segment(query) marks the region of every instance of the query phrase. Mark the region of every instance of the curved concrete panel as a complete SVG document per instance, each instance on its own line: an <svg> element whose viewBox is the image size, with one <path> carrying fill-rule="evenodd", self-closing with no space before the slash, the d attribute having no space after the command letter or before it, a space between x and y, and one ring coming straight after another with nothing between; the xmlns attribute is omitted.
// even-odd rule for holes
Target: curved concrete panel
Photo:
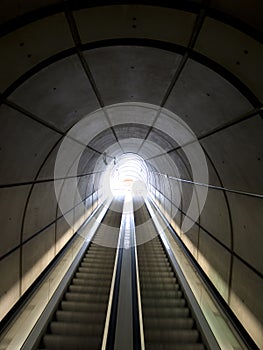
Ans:
<svg viewBox="0 0 263 350"><path fill-rule="evenodd" d="M41 183L34 185L26 211L25 216L23 230L23 240L25 240L39 231L43 229L54 221L56 217L56 211L57 203L53 181L46 183Z"/></svg>
<svg viewBox="0 0 263 350"><path fill-rule="evenodd" d="M14 21L2 24L0 75L1 104L0 155L1 256L0 261L1 276L6 276L1 287L1 297L6 306L1 315L2 318L68 241L86 217L85 206L78 205L79 200L100 188L100 174L80 177L95 170L104 170L111 157L118 157L123 151L139 153L147 162L149 170L163 173L150 176L152 184L169 199L157 196L167 211L174 219L179 235L207 275L259 346L263 346L261 322L263 317L259 303L262 289L262 225L261 220L263 187L262 176L262 63L263 53L260 37L259 1L253 0L254 8L250 3L213 0L206 9L199 0L163 6L129 5L86 6L83 2L64 2L48 0L37 4L31 1L20 3L6 2L0 18ZM181 151L178 146L188 132L178 132L185 121L198 137L207 159L209 178L204 184L203 191L209 188L205 205L201 215L188 231L181 232L181 227L189 208L192 198L196 208L201 205L199 187L169 179L165 175L195 182L194 170L201 167L200 159L187 157L187 146ZM66 220L62 215L54 194L54 169L60 144L55 145L71 127L70 149L83 150L76 172L77 181L62 179L57 182L57 195L62 187L61 200L66 202ZM57 174L63 178L71 174L70 169L76 160L70 160ZM39 10L27 16L15 18L30 11ZM182 120L176 125L174 113ZM257 195L240 194L239 190ZM43 231L39 232L51 222L55 222ZM71 183L77 183L76 188L70 188ZM184 212L176 211L176 205Z"/></svg>
<svg viewBox="0 0 263 350"><path fill-rule="evenodd" d="M58 134L26 116L7 106L1 106L0 111L1 122L3 123L0 130L0 139L1 149L0 153L1 157L0 168L0 184L6 184L30 181L35 177L40 166L44 160L47 154L53 145L58 139Z"/></svg>
<svg viewBox="0 0 263 350"><path fill-rule="evenodd" d="M153 39L163 41L171 42L182 45L187 45L194 25L195 15L187 12L175 9L169 9L151 6L131 5L117 5L113 6L106 6L99 8L94 8L81 10L74 13L75 18L82 42L84 43L115 38L133 38L135 37Z"/></svg>
<svg viewBox="0 0 263 350"><path fill-rule="evenodd" d="M10 100L16 103L37 116L53 125L62 131L66 131L83 117L98 107L95 95L87 79L85 72L82 67L78 57L75 55L59 61L49 66L32 77L23 84L10 96Z"/></svg>
<svg viewBox="0 0 263 350"><path fill-rule="evenodd" d="M165 107L177 114L189 125L199 138L229 123L251 111L253 107L242 94L225 79L205 66L192 60L188 60L182 72L165 105Z"/></svg>
<svg viewBox="0 0 263 350"><path fill-rule="evenodd" d="M200 219L200 225L207 230L220 241L230 248L232 239L231 236L231 227L230 214L229 210L224 193L222 191L210 188L208 192L205 205L201 214ZM208 161L209 171L209 183L215 186L219 186L221 185L215 172Z"/></svg>
<svg viewBox="0 0 263 350"><path fill-rule="evenodd" d="M0 258L6 254L13 249L20 245L21 235L21 227L23 219L24 208L25 208L27 198L30 188L29 186L20 186L22 187L10 188L4 188L0 189L0 210L1 214L0 219L1 235L0 254Z"/></svg>
<svg viewBox="0 0 263 350"><path fill-rule="evenodd" d="M6 88L23 74L40 62L61 51L69 48L73 46L73 42L64 14L58 14L29 24L7 35L0 39L0 48L1 52L6 52L1 57L0 72L1 76L0 91L3 92ZM43 46L43 42L49 43Z"/></svg>
<svg viewBox="0 0 263 350"><path fill-rule="evenodd" d="M202 28L195 47L197 51L214 60L234 74L251 89L261 102L263 98L261 80L258 79L258 74L262 74L260 69L263 55L260 43L229 25L225 25L218 21L208 18L207 17Z"/></svg>
<svg viewBox="0 0 263 350"><path fill-rule="evenodd" d="M130 101L137 101L159 105L162 101L164 91L167 89L180 60L180 55L165 51L148 47L115 46L92 50L88 50L85 55L96 84L106 105ZM162 68L160 70L160 62Z"/></svg>

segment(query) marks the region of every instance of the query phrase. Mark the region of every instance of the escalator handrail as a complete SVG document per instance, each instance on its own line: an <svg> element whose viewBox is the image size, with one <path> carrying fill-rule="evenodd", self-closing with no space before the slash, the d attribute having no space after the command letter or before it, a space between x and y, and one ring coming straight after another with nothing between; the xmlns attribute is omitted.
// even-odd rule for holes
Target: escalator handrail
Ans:
<svg viewBox="0 0 263 350"><path fill-rule="evenodd" d="M132 215L131 221L132 219L131 227L133 227L132 238L132 279L133 301L133 322L134 344L134 349L138 349L145 350L144 332L142 312L142 308L140 288L139 269L138 263L137 248L135 229L134 215Z"/></svg>
<svg viewBox="0 0 263 350"><path fill-rule="evenodd" d="M122 260L123 254L123 248L124 233L122 229L122 219L121 224L119 232L119 237L117 245L115 263L113 272L109 300L107 312L104 332L101 350L109 350L114 349L117 314L118 302L120 281Z"/></svg>

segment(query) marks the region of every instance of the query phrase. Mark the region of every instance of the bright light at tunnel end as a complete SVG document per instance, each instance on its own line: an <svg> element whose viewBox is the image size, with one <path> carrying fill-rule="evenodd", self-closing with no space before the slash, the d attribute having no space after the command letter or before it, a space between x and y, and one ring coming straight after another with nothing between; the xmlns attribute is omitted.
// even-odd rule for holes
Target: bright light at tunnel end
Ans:
<svg viewBox="0 0 263 350"><path fill-rule="evenodd" d="M159 144L145 139L141 148L142 139L136 139L134 135L121 140L110 146L97 158L95 167L89 170L93 174L87 178L92 188L92 193L96 193L99 203L105 204L115 197L124 196L132 201L135 196L142 196L145 200L154 194L159 201L159 194L164 195L161 199L170 218L174 220L180 207L184 209L184 216L179 228L181 233L188 232L198 219L202 211L206 201L208 190L206 186L200 187L198 183L208 184L208 168L205 154L196 136L189 126L177 115L166 109L155 105L138 102L131 102L112 105L97 110L84 117L72 127L64 138L57 154L54 170L54 187L59 208L65 219L72 228L76 231L76 218L85 221L86 214L90 208L83 191L82 172L89 172L88 168L82 168L87 147L97 136L113 127L124 126L132 122L136 124L154 128L171 139L179 147L185 161L190 167L190 175L192 182L188 184L178 181L186 176L181 173L180 166L172 159L172 154L163 149ZM119 228L109 225L106 231L106 235L118 234ZM108 246L107 242L102 240L99 244ZM135 228L138 229L148 222L144 222ZM148 160L154 156L154 163ZM151 238L145 237L145 242ZM89 158L94 156L87 153ZM145 231L150 229L145 227Z"/></svg>
<svg viewBox="0 0 263 350"><path fill-rule="evenodd" d="M101 178L101 186L105 193L103 194L107 197L125 196L132 200L133 197L140 196L146 199L148 195L148 185L149 181L148 176L148 170L146 165L142 157L132 153L126 153L115 159L108 165L106 170L104 174Z"/></svg>

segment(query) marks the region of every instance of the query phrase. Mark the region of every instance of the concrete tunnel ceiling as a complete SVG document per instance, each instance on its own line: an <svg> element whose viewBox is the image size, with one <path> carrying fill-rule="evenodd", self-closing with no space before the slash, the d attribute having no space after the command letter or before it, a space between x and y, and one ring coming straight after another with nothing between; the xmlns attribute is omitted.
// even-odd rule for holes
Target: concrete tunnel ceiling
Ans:
<svg viewBox="0 0 263 350"><path fill-rule="evenodd" d="M190 203L193 186L187 182L168 181L153 176L151 181L165 194L172 193L173 201L180 193L179 209L174 216L181 238L220 293L243 324L249 319L248 331L258 344L263 344L261 324L263 316L261 299L263 264L261 252L263 242L261 221L263 184L262 177L263 144L262 135L262 60L262 2L258 0L249 1L201 0L166 2L156 1L130 5L116 1L106 5L102 2L62 1L49 0L40 2L24 1L2 1L0 7L1 32L0 45L1 50L0 79L1 102L0 157L0 202L1 210L0 275L5 276L0 292L5 308L1 310L1 319L73 235L81 221L88 216L75 202L64 217L58 205L54 187L54 169L59 148L66 135L87 116L90 136L77 167L77 187L81 197L86 198L98 187L100 177L91 173L98 167L121 155L121 149L125 152L138 152L138 142L142 142L143 146L138 154L147 161L148 168L187 180L193 181L192 165L173 133L174 118L178 118L189 127L197 138L206 158L210 186L201 215L187 232L179 231ZM55 181L61 187L71 183L69 178ZM167 124L161 115L167 111L172 117ZM119 108L124 108L120 114L110 112ZM81 133L73 136L82 139ZM163 152L165 156L153 157ZM196 186L200 192L205 187ZM145 106L145 114L140 113Z"/></svg>
<svg viewBox="0 0 263 350"><path fill-rule="evenodd" d="M129 102L107 106L103 110L99 109L83 118L71 128L61 145L56 157L56 162L54 175L57 180L67 176L67 182L62 187L60 182L55 183L56 194L61 212L66 213L77 203L83 202L83 211L85 197L79 193L86 195L86 191L79 190L78 177L91 172L95 175L84 180L84 186L88 187L90 181L94 190L101 190L102 198L109 199L120 186L133 194L140 193L146 198L148 193L155 191L156 180L161 181L164 187L162 191L168 199L174 203L173 209L170 214L173 218L180 207L181 197L184 197L184 205L188 216L192 216L190 221L185 217L181 224L181 231L186 232L193 226L204 206L208 190L207 187L199 187L194 189L196 194L192 200L186 201L185 190L183 195L181 184L175 183L171 186L167 174L177 178L182 177L188 166L182 166L182 157L175 153L177 157L170 157L167 151L180 148L189 163L192 181L208 184L208 170L205 155L192 130L179 118L169 111L150 104ZM139 118L144 128L148 125L146 129L149 135L149 129L156 139L149 137L140 138L136 131L140 128L135 124L125 123L125 119L135 121ZM119 125L125 126L126 132L119 136ZM70 215L67 219L69 224L73 226L75 218ZM130 188L124 186L123 180L130 182ZM106 119L112 120L110 129ZM78 199L72 194L76 190ZM130 135L123 138L128 131ZM178 163L179 159L181 161L179 170ZM197 197L198 195L198 207L196 203ZM106 128L102 133L101 128ZM153 176L153 182L149 178ZM115 179L113 187L113 176ZM118 177L121 181L117 182Z"/></svg>

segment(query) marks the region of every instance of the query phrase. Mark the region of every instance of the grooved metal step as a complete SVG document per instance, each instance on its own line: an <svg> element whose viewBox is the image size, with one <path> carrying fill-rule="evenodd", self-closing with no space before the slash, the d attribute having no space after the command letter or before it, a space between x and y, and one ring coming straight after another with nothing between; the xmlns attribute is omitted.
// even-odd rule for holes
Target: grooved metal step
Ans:
<svg viewBox="0 0 263 350"><path fill-rule="evenodd" d="M65 334L69 334L69 333L74 336L92 336L92 337L101 335L101 329L100 324L89 324L81 323L63 322L55 321L57 322L51 322L50 327L50 329L51 333L64 335Z"/></svg>
<svg viewBox="0 0 263 350"><path fill-rule="evenodd" d="M74 293L80 293L87 294L85 293L99 294L99 295L103 294L107 294L108 290L108 286L95 286L90 285L86 286L78 285L73 285L73 284L69 286L68 291Z"/></svg>
<svg viewBox="0 0 263 350"><path fill-rule="evenodd" d="M55 319L60 322L67 322L86 323L90 323L94 324L101 323L103 322L105 315L104 313L91 313L91 314L81 311L79 312L75 310L74 311L70 311L58 310L55 315Z"/></svg>
<svg viewBox="0 0 263 350"><path fill-rule="evenodd" d="M162 318L160 321L159 319L147 318L143 319L146 326L152 329L166 329L168 326L168 329L174 328L177 329L192 329L194 326L194 320L191 318L174 318L171 317L167 318Z"/></svg>
<svg viewBox="0 0 263 350"><path fill-rule="evenodd" d="M109 297L105 294L94 294L88 293L86 294L80 293L69 292L65 294L65 299L66 301L70 301L79 302L79 301L84 302L96 302L94 303L103 302L103 303L107 302L108 298Z"/></svg>
<svg viewBox="0 0 263 350"><path fill-rule="evenodd" d="M151 343L147 346L147 350L204 350L206 349L204 345L200 343L192 343L186 344L188 343L182 344L163 344L165 345L159 344Z"/></svg>
<svg viewBox="0 0 263 350"><path fill-rule="evenodd" d="M47 349L74 350L82 350L87 349L92 350L96 350L100 348L101 341L100 337L78 336L68 335L48 334L44 336L43 343L44 347Z"/></svg>

